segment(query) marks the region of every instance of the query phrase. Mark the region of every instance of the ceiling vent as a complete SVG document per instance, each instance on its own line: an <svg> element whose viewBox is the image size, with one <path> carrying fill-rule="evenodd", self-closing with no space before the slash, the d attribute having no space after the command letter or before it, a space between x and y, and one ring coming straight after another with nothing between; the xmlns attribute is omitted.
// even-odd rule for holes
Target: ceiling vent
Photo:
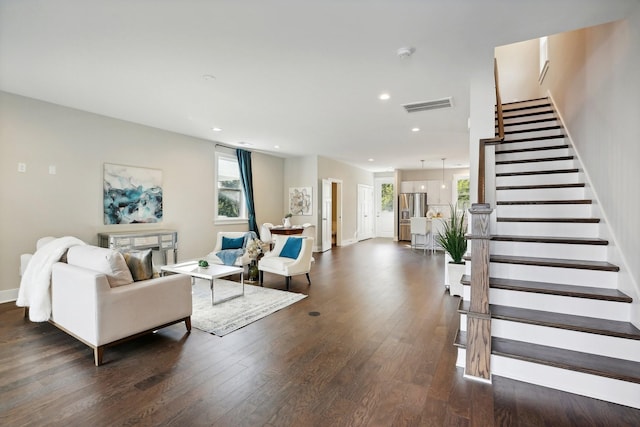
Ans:
<svg viewBox="0 0 640 427"><path fill-rule="evenodd" d="M452 107L452 97L443 98L435 100L419 102L408 104L404 104L403 106L409 114L410 113L437 109L448 108Z"/></svg>

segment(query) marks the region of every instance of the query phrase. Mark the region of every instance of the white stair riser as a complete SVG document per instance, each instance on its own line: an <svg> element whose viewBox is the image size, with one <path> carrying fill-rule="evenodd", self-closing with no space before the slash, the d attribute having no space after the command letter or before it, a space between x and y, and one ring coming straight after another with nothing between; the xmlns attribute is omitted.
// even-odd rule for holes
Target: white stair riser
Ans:
<svg viewBox="0 0 640 427"><path fill-rule="evenodd" d="M556 149L553 149L537 151L515 152L513 153L504 153L496 152L496 160L499 161L513 160L536 159L546 157L555 157L566 156L570 155L569 148L560 148Z"/></svg>
<svg viewBox="0 0 640 427"><path fill-rule="evenodd" d="M504 141L510 141L523 139L530 138L538 138L550 136L556 136L563 135L563 129L539 130L532 129L531 131L523 132L522 133L508 134L505 135Z"/></svg>
<svg viewBox="0 0 640 427"><path fill-rule="evenodd" d="M499 201L511 201L534 200L570 200L585 199L585 187L566 187L564 188L525 189L496 190L496 199Z"/></svg>
<svg viewBox="0 0 640 427"><path fill-rule="evenodd" d="M610 288L616 288L618 272L569 268L538 266L515 264L511 264L490 262L490 277L520 280L534 280L542 282L559 283L563 284L588 286Z"/></svg>
<svg viewBox="0 0 640 427"><path fill-rule="evenodd" d="M582 173L578 172L572 172L568 173L557 173L541 174L527 175L505 176L496 176L496 186L523 185L561 184L574 183L580 183L582 178Z"/></svg>
<svg viewBox="0 0 640 427"><path fill-rule="evenodd" d="M554 223L532 222L497 222L494 234L525 236L552 236L575 237L586 237L591 238L599 236L600 228L600 224L595 223L591 224L579 223Z"/></svg>
<svg viewBox="0 0 640 427"><path fill-rule="evenodd" d="M503 114L503 121L506 127L509 124L522 122L524 121L528 121L546 119L555 119L558 124L559 122L553 112L546 112L548 113L521 117L509 117ZM497 118L496 120L496 128L497 126ZM513 116L513 113L509 115Z"/></svg>
<svg viewBox="0 0 640 427"><path fill-rule="evenodd" d="M574 351L595 354L608 357L640 362L640 341L610 336L564 329L500 319L491 319L491 326L492 336L518 341L559 348ZM466 331L467 319L466 314L460 314L460 330Z"/></svg>
<svg viewBox="0 0 640 427"><path fill-rule="evenodd" d="M609 378L528 362L501 356L491 355L491 367L493 375L499 376L555 389L640 409L640 384L617 380ZM458 348L457 366L464 368L466 357L466 351Z"/></svg>
<svg viewBox="0 0 640 427"><path fill-rule="evenodd" d="M538 171L561 170L571 169L575 168L575 164L573 160L561 160L559 161L529 162L529 163L501 164L496 164L496 173L529 172Z"/></svg>
<svg viewBox="0 0 640 427"><path fill-rule="evenodd" d="M516 307L544 311L549 311L567 314L590 317L594 317L596 312L598 318L621 321L629 321L631 304L627 303L592 299L535 293L492 288L490 291L490 304ZM470 288L470 286L465 286L465 288Z"/></svg>
<svg viewBox="0 0 640 427"><path fill-rule="evenodd" d="M527 218L531 217L540 218L591 218L592 211L590 204L572 204L568 205L564 204L534 204L530 205L497 205L496 209L497 217L512 217Z"/></svg>
<svg viewBox="0 0 640 427"><path fill-rule="evenodd" d="M567 143L564 137L560 137L548 139L518 142L508 142L508 141L521 139L526 137L518 138L508 134L508 139L506 136L504 142L496 147L496 153L498 153L502 150L523 149L552 146L560 144L565 144Z"/></svg>
<svg viewBox="0 0 640 427"><path fill-rule="evenodd" d="M600 261L607 259L607 246L603 245L564 244L558 243L517 242L507 241L494 241L491 242L491 254L552 258L581 260Z"/></svg>

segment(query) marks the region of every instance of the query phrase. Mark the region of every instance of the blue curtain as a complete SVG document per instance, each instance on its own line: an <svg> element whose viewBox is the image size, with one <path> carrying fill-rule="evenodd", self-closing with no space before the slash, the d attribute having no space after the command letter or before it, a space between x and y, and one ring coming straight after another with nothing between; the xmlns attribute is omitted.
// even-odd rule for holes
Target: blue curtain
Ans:
<svg viewBox="0 0 640 427"><path fill-rule="evenodd" d="M252 179L251 152L237 148L236 153L240 171L241 180L243 187L247 209L249 227L249 231L259 232L258 227L256 222L254 201Z"/></svg>

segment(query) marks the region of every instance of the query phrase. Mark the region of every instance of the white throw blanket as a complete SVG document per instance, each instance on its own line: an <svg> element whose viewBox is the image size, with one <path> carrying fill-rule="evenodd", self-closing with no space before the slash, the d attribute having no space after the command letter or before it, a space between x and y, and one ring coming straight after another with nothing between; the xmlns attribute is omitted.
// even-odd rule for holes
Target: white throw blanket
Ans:
<svg viewBox="0 0 640 427"><path fill-rule="evenodd" d="M21 280L18 297L15 305L23 307L29 307L29 320L36 322L43 322L48 321L51 315L51 301L50 288L52 269L54 263L58 262L67 249L72 246L79 245L85 245L84 242L74 237L66 236L51 241L43 246L34 253L27 266Z"/></svg>

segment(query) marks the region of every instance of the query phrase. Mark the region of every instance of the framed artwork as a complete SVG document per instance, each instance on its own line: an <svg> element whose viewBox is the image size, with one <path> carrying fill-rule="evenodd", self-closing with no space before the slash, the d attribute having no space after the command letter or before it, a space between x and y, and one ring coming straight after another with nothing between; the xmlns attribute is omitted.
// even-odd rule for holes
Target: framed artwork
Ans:
<svg viewBox="0 0 640 427"><path fill-rule="evenodd" d="M312 215L312 187L289 187L289 212L294 215Z"/></svg>
<svg viewBox="0 0 640 427"><path fill-rule="evenodd" d="M162 170L104 163L103 186L104 224L158 223L162 221L163 211Z"/></svg>

